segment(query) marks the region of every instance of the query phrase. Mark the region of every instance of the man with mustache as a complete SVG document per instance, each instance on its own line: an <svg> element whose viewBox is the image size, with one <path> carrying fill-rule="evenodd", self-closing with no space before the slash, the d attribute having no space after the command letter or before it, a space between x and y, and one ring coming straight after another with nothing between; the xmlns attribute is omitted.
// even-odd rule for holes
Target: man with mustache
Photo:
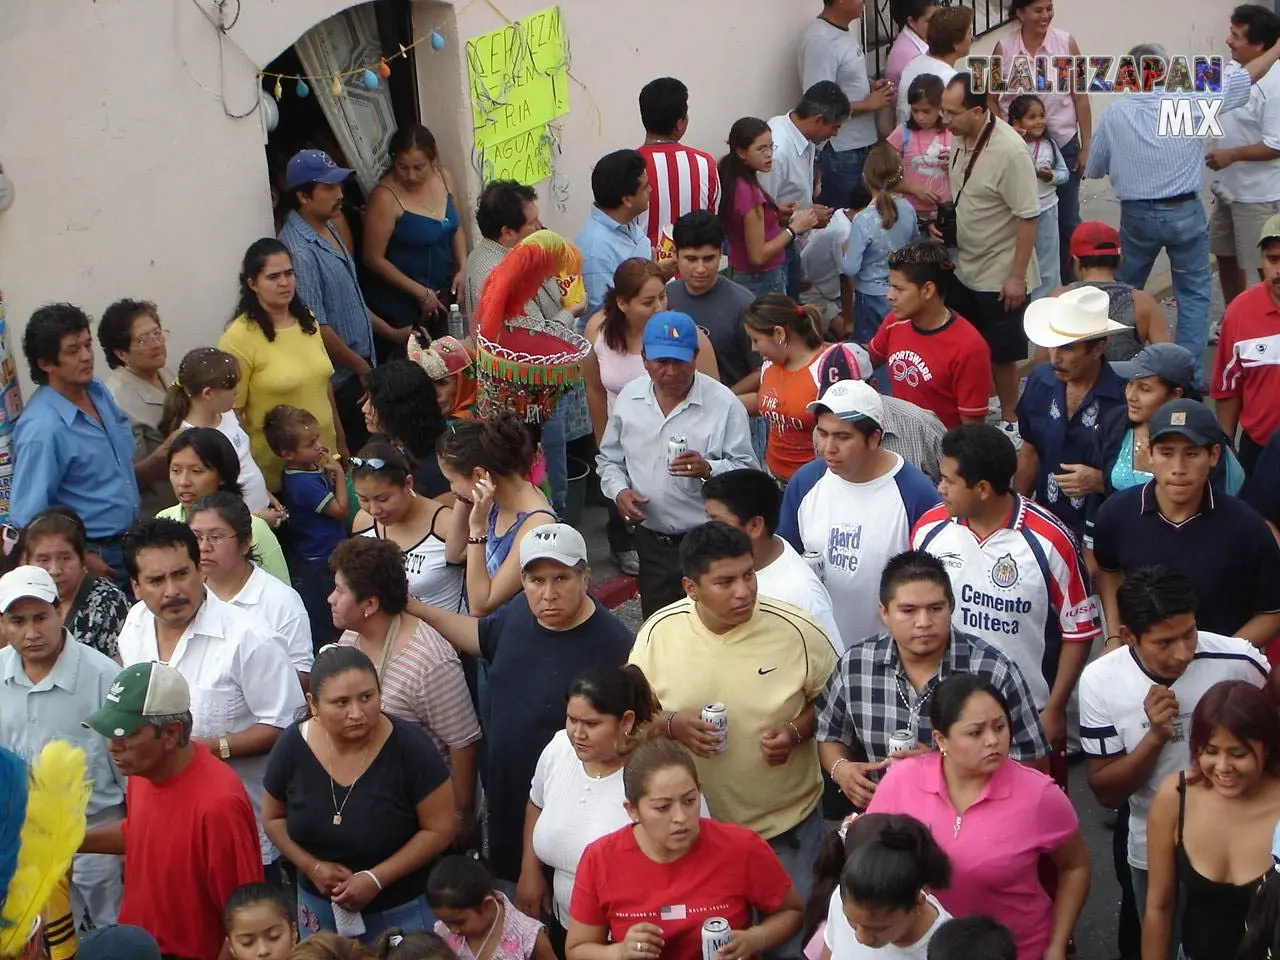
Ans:
<svg viewBox="0 0 1280 960"><path fill-rule="evenodd" d="M221 600L206 588L200 575L199 548L195 534L181 522L158 518L139 521L125 537L124 562L139 601L131 610L119 635L119 653L125 666L153 661L171 666L183 675L192 691L193 738L237 772L259 816L267 754L303 703L302 693L282 639L258 624L249 614ZM259 828L262 862L272 866L279 855Z"/></svg>

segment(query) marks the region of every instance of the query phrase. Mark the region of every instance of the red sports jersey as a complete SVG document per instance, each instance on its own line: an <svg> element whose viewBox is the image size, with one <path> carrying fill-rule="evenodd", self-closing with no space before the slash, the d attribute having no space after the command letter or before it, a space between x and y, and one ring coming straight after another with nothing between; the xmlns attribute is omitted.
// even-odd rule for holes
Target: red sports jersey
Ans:
<svg viewBox="0 0 1280 960"><path fill-rule="evenodd" d="M717 211L720 198L720 185L716 161L710 154L681 144L668 142L642 145L638 150L645 160L651 192L645 228L651 244L657 250L662 229L672 225L682 215L697 210Z"/></svg>
<svg viewBox="0 0 1280 960"><path fill-rule="evenodd" d="M1212 395L1215 399L1242 398L1239 424L1255 443L1265 446L1273 433L1280 425L1280 309L1271 296L1269 283L1258 283L1235 299L1226 309L1215 358Z"/></svg>
<svg viewBox="0 0 1280 960"><path fill-rule="evenodd" d="M934 412L947 428L959 426L962 417L986 417L991 381L990 353L985 340L970 323L958 314L937 330L921 331L909 320L899 319L891 312L884 320L868 347L874 363L887 363L892 395Z"/></svg>

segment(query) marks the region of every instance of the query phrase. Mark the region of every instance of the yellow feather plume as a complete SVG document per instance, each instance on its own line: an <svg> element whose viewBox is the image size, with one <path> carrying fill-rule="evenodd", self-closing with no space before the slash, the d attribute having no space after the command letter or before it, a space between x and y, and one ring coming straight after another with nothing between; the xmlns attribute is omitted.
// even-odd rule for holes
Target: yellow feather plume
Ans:
<svg viewBox="0 0 1280 960"><path fill-rule="evenodd" d="M12 956L21 952L31 932L35 919L45 906L57 885L70 869L72 859L85 834L87 807L91 792L84 751L64 741L50 741L32 764L27 807L17 864L0 917L0 956Z"/></svg>

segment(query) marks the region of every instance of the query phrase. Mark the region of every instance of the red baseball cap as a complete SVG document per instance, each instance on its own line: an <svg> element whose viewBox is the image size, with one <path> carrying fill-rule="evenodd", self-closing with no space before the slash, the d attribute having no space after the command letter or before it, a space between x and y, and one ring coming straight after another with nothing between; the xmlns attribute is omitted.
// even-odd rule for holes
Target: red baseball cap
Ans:
<svg viewBox="0 0 1280 960"><path fill-rule="evenodd" d="M1100 256L1118 256L1121 251L1120 235L1116 229L1101 221L1084 221L1076 228L1071 237L1070 244L1070 254L1075 257Z"/></svg>

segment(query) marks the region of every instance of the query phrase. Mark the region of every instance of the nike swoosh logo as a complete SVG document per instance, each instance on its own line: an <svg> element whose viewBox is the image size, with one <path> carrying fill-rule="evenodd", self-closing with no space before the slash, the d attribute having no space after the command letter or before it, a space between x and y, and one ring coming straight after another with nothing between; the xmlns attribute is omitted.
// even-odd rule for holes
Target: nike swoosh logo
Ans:
<svg viewBox="0 0 1280 960"><path fill-rule="evenodd" d="M776 667L772 668L758 668L758 674L762 676L773 672L779 668Z"/></svg>

